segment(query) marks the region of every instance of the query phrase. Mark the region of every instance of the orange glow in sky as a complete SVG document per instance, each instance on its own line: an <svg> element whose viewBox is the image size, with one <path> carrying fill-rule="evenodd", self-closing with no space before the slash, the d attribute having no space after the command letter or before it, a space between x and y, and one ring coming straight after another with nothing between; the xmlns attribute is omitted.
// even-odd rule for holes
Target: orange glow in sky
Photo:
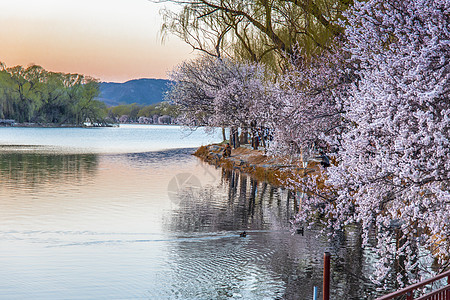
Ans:
<svg viewBox="0 0 450 300"><path fill-rule="evenodd" d="M173 35L162 44L160 35L161 19L158 12L166 5L153 3L147 0L0 0L0 61L8 66L37 64L48 70L59 72L85 74L104 81L122 82L137 78L167 78L167 72L184 60L194 57L191 48Z"/></svg>

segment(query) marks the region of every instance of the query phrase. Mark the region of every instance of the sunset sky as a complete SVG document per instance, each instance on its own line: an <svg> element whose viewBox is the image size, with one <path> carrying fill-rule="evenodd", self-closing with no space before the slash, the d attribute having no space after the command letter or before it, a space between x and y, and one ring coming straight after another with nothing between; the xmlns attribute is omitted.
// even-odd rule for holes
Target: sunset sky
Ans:
<svg viewBox="0 0 450 300"><path fill-rule="evenodd" d="M8 66L37 64L48 70L59 72L85 74L106 81L122 82L137 78L167 78L167 72L183 60L194 57L191 48L173 35L162 45L160 33L161 19L158 12L168 4L156 4L146 0L0 0L0 60Z"/></svg>

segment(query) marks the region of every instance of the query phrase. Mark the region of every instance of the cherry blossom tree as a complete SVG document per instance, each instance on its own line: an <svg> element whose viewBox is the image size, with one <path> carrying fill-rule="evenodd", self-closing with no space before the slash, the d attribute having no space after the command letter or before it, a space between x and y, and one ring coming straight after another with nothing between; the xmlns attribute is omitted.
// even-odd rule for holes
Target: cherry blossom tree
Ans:
<svg viewBox="0 0 450 300"><path fill-rule="evenodd" d="M201 56L195 60L183 63L172 72L169 77L173 83L166 98L178 106L181 114L180 119L182 124L193 127L199 126L220 127L234 127L246 129L255 120L262 125L268 121L266 109L273 99L272 94L276 92L276 85L271 83L269 74L261 65L254 63L236 62L226 59L220 59L209 56Z"/></svg>
<svg viewBox="0 0 450 300"><path fill-rule="evenodd" d="M179 119L182 124L192 127L203 126L214 126L212 118L214 111L213 102L215 95L220 88L224 86L229 79L228 74L221 69L222 65L216 63L214 58L202 57L195 60L183 62L169 73L169 78L172 82L166 97L169 101L178 106L180 110L180 114Z"/></svg>
<svg viewBox="0 0 450 300"><path fill-rule="evenodd" d="M351 70L344 67L346 63L343 56L338 53L337 48L338 43L336 41L334 51L323 53L310 59L301 58L297 55L292 56L298 59L291 60L290 69L278 78L280 90L278 104L279 108L275 115L276 120L274 134L275 140L271 148L271 153L287 153L293 155L306 151L314 146L327 145L336 148L343 128L342 115L343 111L342 100L355 76L352 74Z"/></svg>
<svg viewBox="0 0 450 300"><path fill-rule="evenodd" d="M353 11L347 15L346 49L351 55L349 61L358 71L359 81L353 85L348 97L343 97L343 117L349 124L343 133L338 155L338 164L327 169L327 190L320 190L310 184L312 198L303 204L303 211L298 217L298 221L304 221L317 206L322 203L328 226L338 230L348 224L357 222L362 224L365 243L369 242L370 232L375 232L380 256L373 279L380 284L396 280L400 286L420 278L422 253L432 253L439 266L443 268L449 265L450 251L450 195L449 191L450 157L449 132L450 126L450 0L371 0L366 1L355 1Z"/></svg>

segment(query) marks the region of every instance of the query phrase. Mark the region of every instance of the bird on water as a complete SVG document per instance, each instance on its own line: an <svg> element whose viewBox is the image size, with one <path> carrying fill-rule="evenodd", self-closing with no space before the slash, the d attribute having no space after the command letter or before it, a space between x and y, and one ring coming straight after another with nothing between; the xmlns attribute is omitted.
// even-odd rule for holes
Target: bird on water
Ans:
<svg viewBox="0 0 450 300"><path fill-rule="evenodd" d="M244 232L240 233L240 237L246 237L247 234L245 230Z"/></svg>

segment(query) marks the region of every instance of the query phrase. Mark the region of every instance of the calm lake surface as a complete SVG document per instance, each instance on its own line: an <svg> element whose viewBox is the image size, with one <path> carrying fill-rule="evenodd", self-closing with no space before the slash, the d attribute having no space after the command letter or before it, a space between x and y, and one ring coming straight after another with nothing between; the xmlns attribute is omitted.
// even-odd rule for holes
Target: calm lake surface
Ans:
<svg viewBox="0 0 450 300"><path fill-rule="evenodd" d="M191 155L198 146L220 140L221 132L210 135L201 130L190 134L176 126L122 126L118 128L83 129L79 128L0 128L0 299L312 299L313 286L322 286L323 253L328 250L333 254L332 269L332 299L369 299L373 297L370 284L360 278L371 274L372 250L361 248L360 232L355 228L330 242L317 230L306 230L304 236L291 233L290 219L299 207L287 191L254 180L242 174L224 170L205 164ZM244 239L238 235L245 230L248 234Z"/></svg>

